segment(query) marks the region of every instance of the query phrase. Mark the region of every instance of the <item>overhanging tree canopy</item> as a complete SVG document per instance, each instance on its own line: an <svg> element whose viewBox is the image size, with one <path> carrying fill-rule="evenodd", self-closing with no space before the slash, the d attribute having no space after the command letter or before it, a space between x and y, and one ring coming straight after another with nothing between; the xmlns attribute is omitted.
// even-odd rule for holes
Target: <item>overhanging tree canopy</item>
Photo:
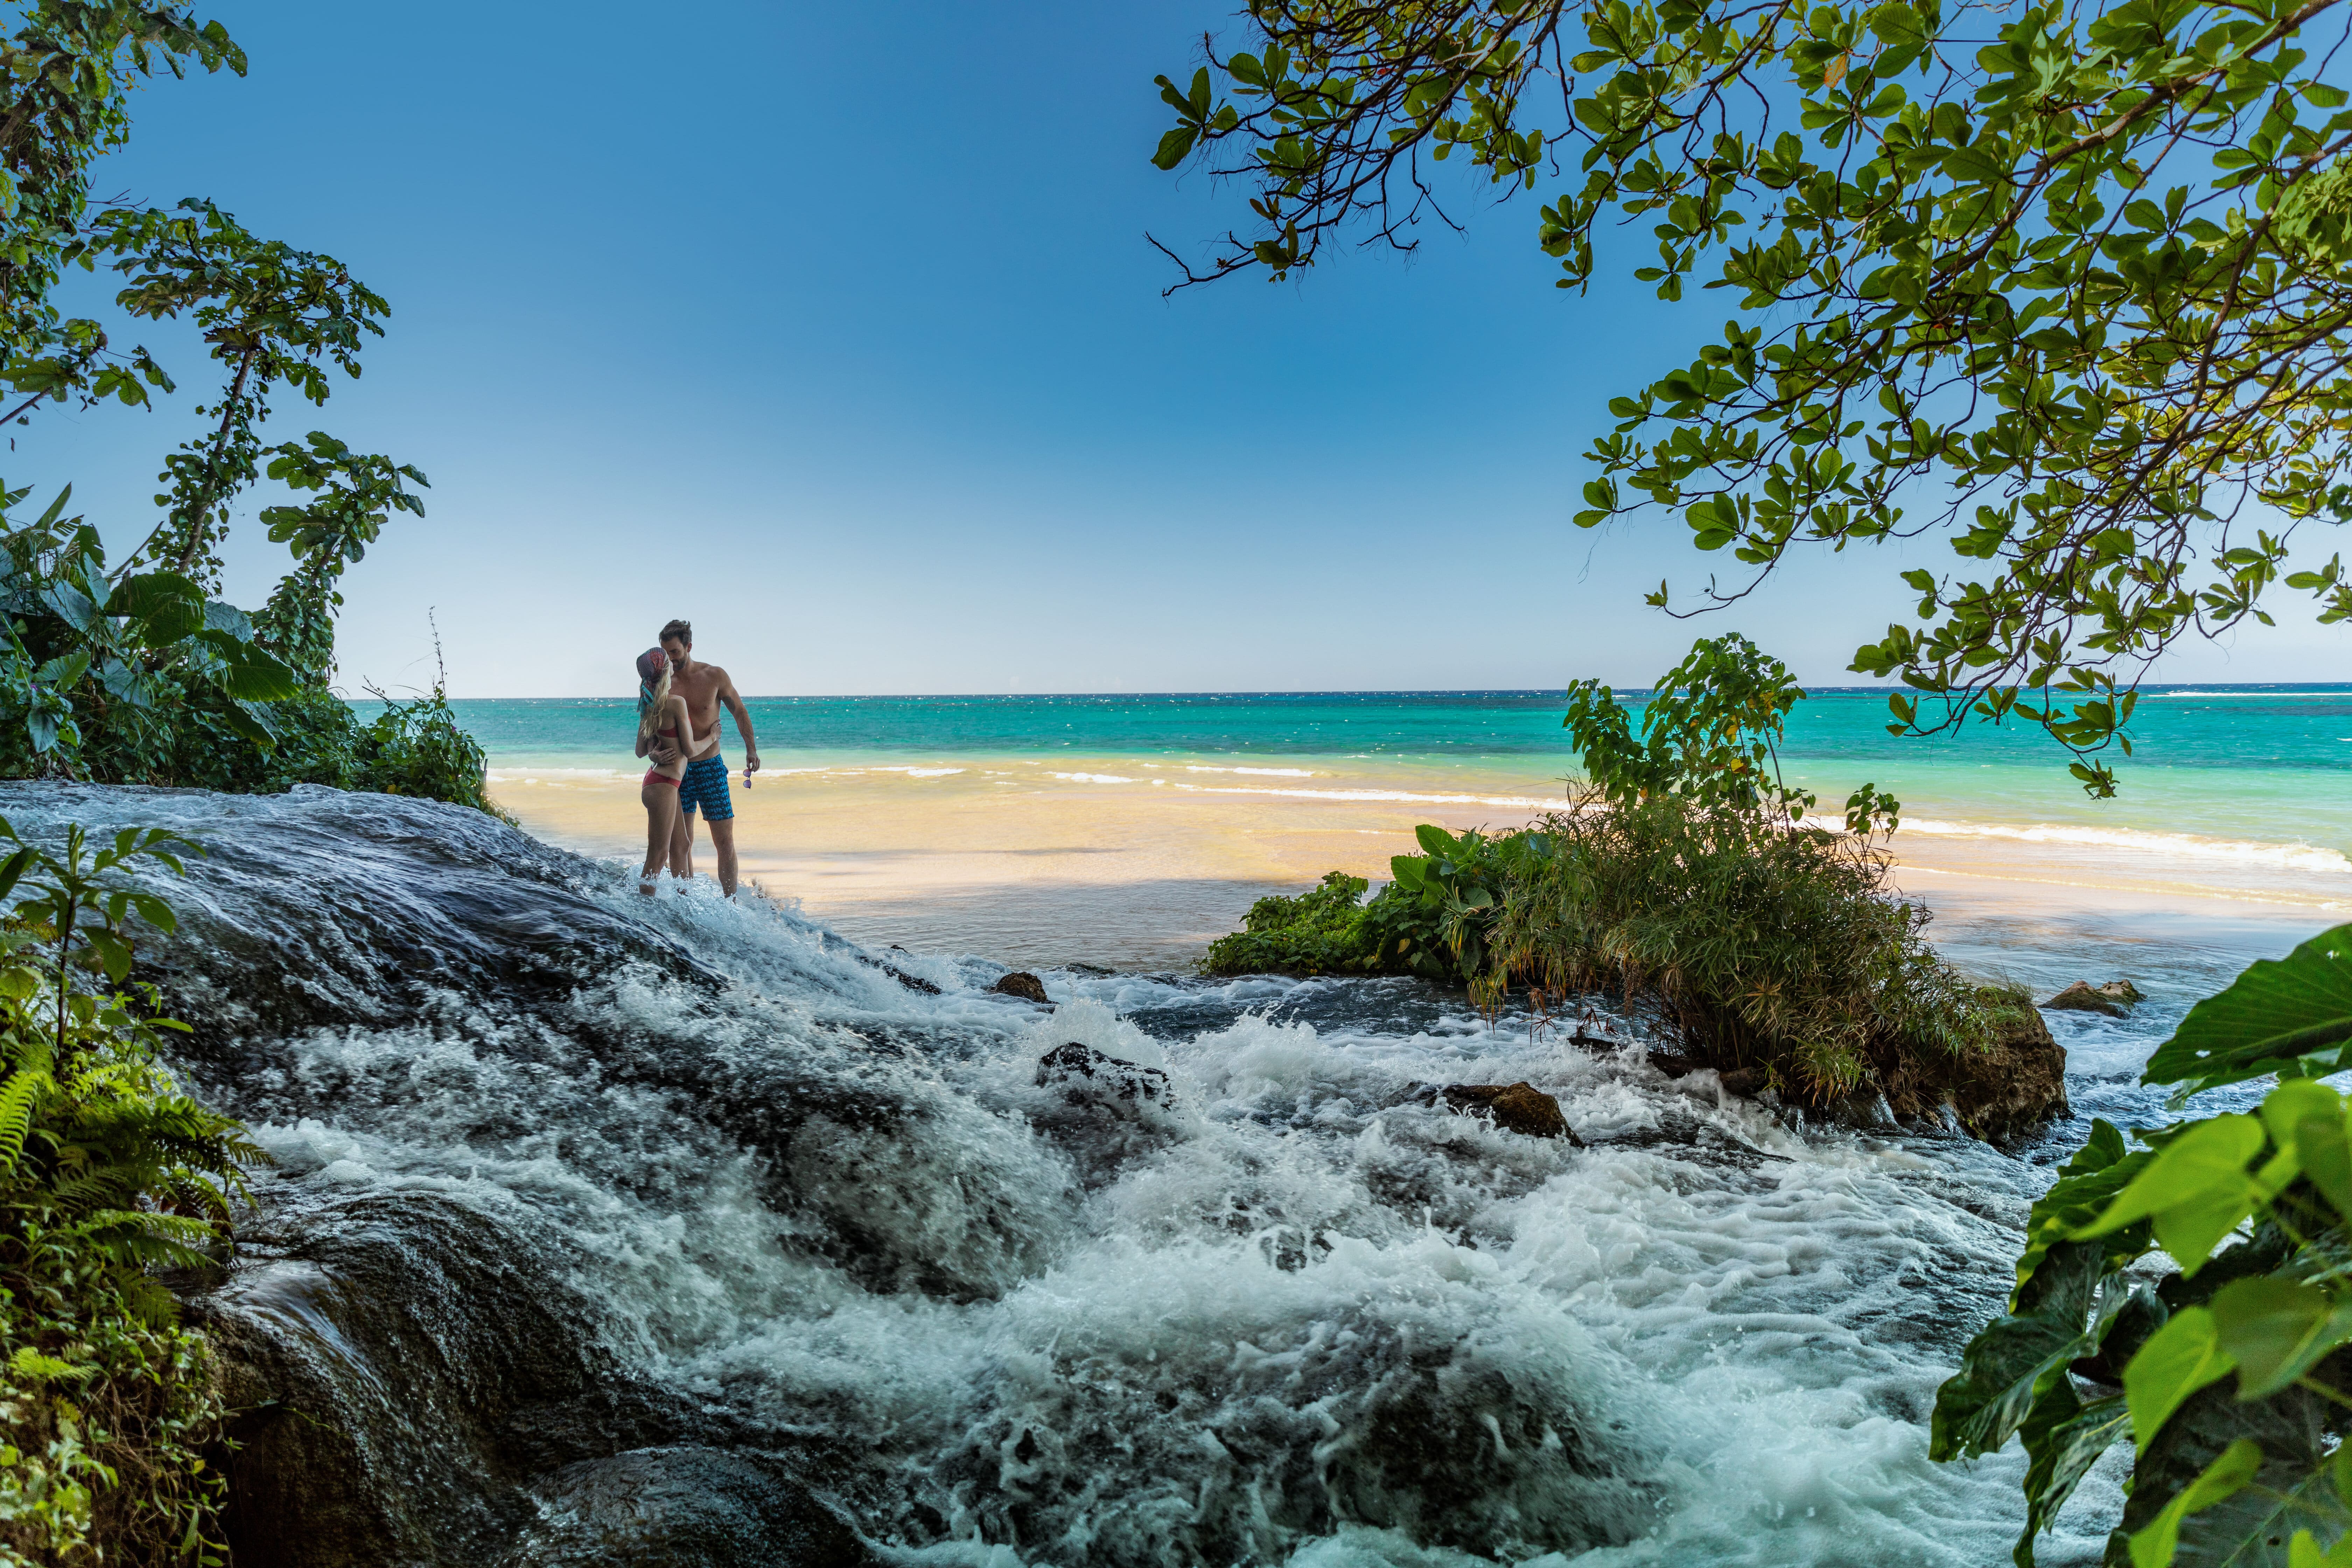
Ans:
<svg viewBox="0 0 2352 1568"><path fill-rule="evenodd" d="M2034 721L2076 753L2072 770L2095 795L2113 794L2113 771L2093 754L2119 744L2147 662L2183 637L2270 619L2262 600L2276 585L2315 595L2323 622L2352 619L2352 580L2339 563L2287 574L2288 540L2299 524L2351 518L2352 115L2328 68L2345 37L2345 0L1972 6L1741 0L1570 5L1561 0L1252 0L1248 49L1219 52L1184 85L1159 79L1177 118L1153 160L1169 170L1192 160L1251 184L1252 224L1230 232L1183 283L1258 269L1280 279L1347 234L1408 248L1422 220L1448 221L1428 165L1459 155L1507 194L1543 192L1539 241L1577 290L1596 273L1596 229L1648 219L1657 255L1633 275L1673 301L1691 284L1734 291L1720 342L1611 405L1619 423L1592 445L1580 526L1660 508L1681 511L1700 551L1730 551L1741 577L1706 584L1701 609L1742 598L1796 547L1938 534L1961 560L1951 573L1905 572L1917 614L1857 651L1852 668L1914 689L1890 698L1895 732L1948 728L1970 712Z"/></svg>

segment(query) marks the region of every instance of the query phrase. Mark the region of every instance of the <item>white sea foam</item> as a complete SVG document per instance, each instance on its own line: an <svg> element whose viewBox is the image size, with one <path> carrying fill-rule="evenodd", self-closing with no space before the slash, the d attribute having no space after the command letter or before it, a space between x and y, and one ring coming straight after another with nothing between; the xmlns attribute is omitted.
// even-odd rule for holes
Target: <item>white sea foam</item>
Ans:
<svg viewBox="0 0 2352 1568"><path fill-rule="evenodd" d="M1128 776L1082 773L1052 772L1048 776L1066 781L1090 784L1129 784L1142 782Z"/></svg>
<svg viewBox="0 0 2352 1568"><path fill-rule="evenodd" d="M1245 774L1303 778L1318 776L1315 770L1294 768L1245 766L1242 765L1223 766L1199 764L1185 764L1185 771L1194 773Z"/></svg>
<svg viewBox="0 0 2352 1568"><path fill-rule="evenodd" d="M1900 831L1941 837L1987 838L2049 846L2121 850L2135 854L2200 862L2227 862L2286 870L2337 875L2352 873L2352 861L2341 850L2302 843L2268 843L2138 829L2044 824L2023 825L1906 818ZM1837 826L1824 817L1822 826Z"/></svg>
<svg viewBox="0 0 2352 1568"><path fill-rule="evenodd" d="M791 914L697 893L643 901L615 890L614 912L658 923L734 981L724 1001L634 965L570 1004L581 1029L661 1041L665 1057L710 1065L756 1110L772 1077L877 1110L822 1115L756 1154L686 1100L608 1079L563 1025L454 996L436 1016L395 1028L319 1030L302 1039L291 1082L247 1089L332 1107L260 1127L288 1185L321 1191L412 1186L453 1194L546 1238L646 1374L870 1456L868 1526L898 1562L997 1567L1254 1561L1312 1568L1469 1568L1496 1557L1545 1564L1987 1563L2005 1557L2018 1518L2016 1453L1962 1469L1925 1460L1927 1415L1960 1335L1997 1306L2033 1174L1975 1144L1919 1151L1847 1136L1803 1139L1686 1079L1681 1092L1644 1065L1445 1014L1403 1028L1380 1021L1381 984L1244 980L1223 987L1049 973L1058 1010L1042 1018L985 993L995 967L892 953L941 994L916 995ZM1412 1084L1521 1079L1552 1091L1592 1149L1522 1138L1405 1097ZM1033 1081L1040 1054L1070 1040L1172 1075L1174 1104L1078 1110ZM2091 1562L2117 1494L2105 1469L2090 1479L2044 1562ZM1357 1024L1276 1021L1276 1004L1323 1008L1372 997ZM1159 1010L1207 1006L1233 1021L1146 1031ZM951 1540L931 1528L886 1511L896 1494L932 1509ZM931 1043L885 1054L868 1042L880 1030Z"/></svg>
<svg viewBox="0 0 2352 1568"><path fill-rule="evenodd" d="M1219 786L1180 784L1175 787L1201 793L1344 801L1448 805L1481 805L1521 808L1536 811L1566 808L1565 799L1371 789L1288 789L1267 786Z"/></svg>

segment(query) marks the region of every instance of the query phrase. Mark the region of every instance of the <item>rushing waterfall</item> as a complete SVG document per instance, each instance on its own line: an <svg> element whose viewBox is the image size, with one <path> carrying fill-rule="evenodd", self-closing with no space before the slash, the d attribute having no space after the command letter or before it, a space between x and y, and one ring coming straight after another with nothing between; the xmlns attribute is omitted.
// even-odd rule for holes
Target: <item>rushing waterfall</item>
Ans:
<svg viewBox="0 0 2352 1568"><path fill-rule="evenodd" d="M1492 1030L1456 996L1408 981L1242 981L1049 972L1050 1009L990 992L1003 966L975 957L864 952L785 907L697 889L646 899L619 873L453 806L306 788L278 798L16 784L0 801L22 832L161 825L208 847L173 892L184 923L142 954L195 1028L180 1069L273 1152L236 1269L194 1296L257 1396L238 1464L236 1528L258 1562L821 1562L868 1549L884 1561L985 1564L1906 1563L1979 1565L2005 1559L2018 1520L2016 1453L1970 1468L1927 1463L1925 1423L1961 1342L2003 1297L2036 1167L1933 1131L1805 1131L1651 1064L1633 1022L1594 1015L1624 1048L1602 1052L1515 1015ZM1587 1149L1451 1114L1423 1086L1528 1079L1555 1093ZM1044 1053L1070 1041L1166 1075L1166 1092L1076 1095L1037 1072ZM2118 1505L2112 1458L2087 1482L2043 1563L2094 1563Z"/></svg>

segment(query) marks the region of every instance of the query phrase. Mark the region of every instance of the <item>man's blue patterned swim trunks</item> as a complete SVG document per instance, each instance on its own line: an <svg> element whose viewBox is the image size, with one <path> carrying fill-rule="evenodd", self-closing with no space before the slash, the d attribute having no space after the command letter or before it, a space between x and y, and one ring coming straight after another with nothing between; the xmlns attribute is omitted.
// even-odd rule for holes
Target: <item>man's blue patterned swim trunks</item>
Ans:
<svg viewBox="0 0 2352 1568"><path fill-rule="evenodd" d="M706 821L730 820L734 816L729 784L729 767L722 754L689 761L679 791L681 811L691 816L700 806Z"/></svg>

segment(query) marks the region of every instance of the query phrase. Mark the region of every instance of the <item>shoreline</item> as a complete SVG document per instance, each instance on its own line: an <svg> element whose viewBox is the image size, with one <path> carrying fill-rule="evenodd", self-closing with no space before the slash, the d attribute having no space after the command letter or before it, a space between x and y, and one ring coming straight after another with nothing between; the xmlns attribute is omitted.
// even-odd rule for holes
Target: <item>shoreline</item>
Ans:
<svg viewBox="0 0 2352 1568"><path fill-rule="evenodd" d="M866 942L988 956L1024 965L1080 963L1146 971L1188 970L1210 940L1234 929L1255 898L1303 889L1334 868L1385 882L1391 856L1412 851L1415 825L1497 829L1520 826L1553 803L1503 769L1358 767L1347 775L1287 759L1205 762L1125 757L815 757L775 750L750 791L733 775L742 879ZM2283 951L2352 910L2352 862L2324 846L2213 839L2124 826L2084 830L2069 824L1954 819L1948 814L1906 824L1893 841L1895 885L1937 911L1940 939L1964 950L1989 945L1969 931L2018 925L2095 928L2131 920L2173 924L2236 952ZM634 858L643 853L643 817L634 774L492 758L491 792L537 837L593 857ZM707 833L697 835L697 871L708 878L713 868Z"/></svg>

